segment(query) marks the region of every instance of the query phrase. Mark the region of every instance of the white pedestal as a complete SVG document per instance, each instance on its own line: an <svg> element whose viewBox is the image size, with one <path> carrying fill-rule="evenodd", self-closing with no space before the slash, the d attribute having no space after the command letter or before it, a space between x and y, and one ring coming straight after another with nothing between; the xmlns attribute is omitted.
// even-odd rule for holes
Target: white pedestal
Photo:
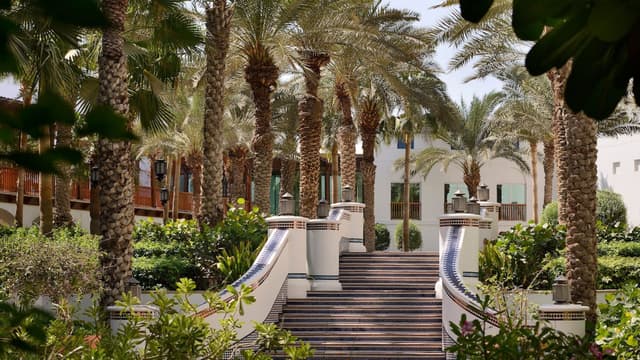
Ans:
<svg viewBox="0 0 640 360"><path fill-rule="evenodd" d="M311 290L343 290L339 280L339 267L340 245L341 236L340 233L340 225L338 221L320 219L310 221L307 225L307 258L309 266L309 276L311 279Z"/></svg>
<svg viewBox="0 0 640 360"><path fill-rule="evenodd" d="M541 305L538 310L539 320L547 322L549 327L553 328L566 334L581 336L585 336L585 330L586 312L589 308L585 306L574 304L553 304L549 305Z"/></svg>

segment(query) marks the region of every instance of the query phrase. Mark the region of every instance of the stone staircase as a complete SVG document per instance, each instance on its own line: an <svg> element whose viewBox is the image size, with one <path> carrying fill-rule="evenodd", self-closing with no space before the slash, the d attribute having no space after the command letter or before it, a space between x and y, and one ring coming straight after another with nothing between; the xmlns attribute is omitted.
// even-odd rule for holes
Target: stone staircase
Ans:
<svg viewBox="0 0 640 360"><path fill-rule="evenodd" d="M378 252L374 253L347 253L340 257L340 279L343 291L310 291L306 299L288 299L281 317L281 326L299 338L310 343L315 352L315 359L444 359L442 344L441 300L435 298L434 285L438 278L438 253L399 253Z"/></svg>

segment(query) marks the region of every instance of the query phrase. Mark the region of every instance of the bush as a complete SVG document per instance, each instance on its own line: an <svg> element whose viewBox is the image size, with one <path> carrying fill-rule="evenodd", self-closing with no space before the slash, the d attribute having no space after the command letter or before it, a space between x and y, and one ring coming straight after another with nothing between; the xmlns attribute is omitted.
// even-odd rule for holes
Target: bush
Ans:
<svg viewBox="0 0 640 360"><path fill-rule="evenodd" d="M597 288L602 289L620 289L628 282L632 282L636 284L640 283L640 258L635 258L612 256L598 257L598 280Z"/></svg>
<svg viewBox="0 0 640 360"><path fill-rule="evenodd" d="M390 244L390 233L386 226L382 224L375 224L375 250L380 251L387 250Z"/></svg>
<svg viewBox="0 0 640 360"><path fill-rule="evenodd" d="M616 294L607 294L604 304L599 304L600 313L598 318L596 342L600 345L608 352L614 355L619 359L636 359L640 358L640 348L638 345L638 339L640 339L640 291L634 284L629 284Z"/></svg>
<svg viewBox="0 0 640 360"><path fill-rule="evenodd" d="M35 226L29 229L19 228L11 232L4 232L4 236L0 237L0 295L7 296L18 296L21 302L28 303L35 300L41 295L46 295L56 302L67 297L97 292L100 288L100 273L98 239L79 228L66 228L54 230L51 237L43 236Z"/></svg>
<svg viewBox="0 0 640 360"><path fill-rule="evenodd" d="M517 224L514 228L497 238L493 243L489 243L480 254L479 265L480 280L484 282L492 279L499 282L502 286L513 287L517 286L527 288L531 287L535 289L542 288L549 288L555 278L552 273L543 270L545 265L560 255L562 250L565 246L565 236L564 231L545 224L536 224L530 223L525 225Z"/></svg>
<svg viewBox="0 0 640 360"><path fill-rule="evenodd" d="M621 242L607 242L598 244L598 256L609 256L632 257L640 257L640 243L634 242Z"/></svg>
<svg viewBox="0 0 640 360"><path fill-rule="evenodd" d="M626 215L626 209L621 195L610 191L603 190L597 192L597 201L596 214L599 221L606 226L612 226L618 223L626 226L627 222Z"/></svg>
<svg viewBox="0 0 640 360"><path fill-rule="evenodd" d="M175 289L175 285L179 279L185 277L195 279L199 276L196 266L183 257L175 256L159 256L155 257L138 257L134 259L133 266L133 277L138 280L143 288L148 289L160 287L164 287L170 289Z"/></svg>
<svg viewBox="0 0 640 360"><path fill-rule="evenodd" d="M546 223L553 227L558 225L558 201L552 201L545 206L542 212L541 217L541 223Z"/></svg>
<svg viewBox="0 0 640 360"><path fill-rule="evenodd" d="M422 242L421 233L419 229L414 223L410 222L409 225L409 252L421 248ZM403 224L399 223L396 227L395 231L395 235L396 245L398 249L403 249Z"/></svg>

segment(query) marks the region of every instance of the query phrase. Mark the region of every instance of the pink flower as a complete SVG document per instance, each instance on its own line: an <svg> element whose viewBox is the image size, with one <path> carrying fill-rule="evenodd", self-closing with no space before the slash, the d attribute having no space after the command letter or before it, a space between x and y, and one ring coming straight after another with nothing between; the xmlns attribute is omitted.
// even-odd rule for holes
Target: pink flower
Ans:
<svg viewBox="0 0 640 360"><path fill-rule="evenodd" d="M473 324L469 321L465 321L462 326L461 331L462 336L466 336L472 333L473 333L474 329Z"/></svg>
<svg viewBox="0 0 640 360"><path fill-rule="evenodd" d="M594 355L595 358L599 360L603 359L603 354L600 350L597 344L593 343L592 343L589 348L590 352Z"/></svg>

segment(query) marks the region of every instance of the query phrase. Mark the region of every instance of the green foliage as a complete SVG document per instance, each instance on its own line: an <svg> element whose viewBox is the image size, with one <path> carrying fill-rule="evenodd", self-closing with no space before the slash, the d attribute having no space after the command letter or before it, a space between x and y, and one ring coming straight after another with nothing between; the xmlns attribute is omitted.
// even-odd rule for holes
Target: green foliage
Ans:
<svg viewBox="0 0 640 360"><path fill-rule="evenodd" d="M550 225L550 226L554 227L558 225L558 201L552 201L544 207L541 216L541 223L545 223Z"/></svg>
<svg viewBox="0 0 640 360"><path fill-rule="evenodd" d="M487 319L469 321L463 313L459 324L450 322L451 330L457 338L455 344L446 349L455 354L457 358L463 359L506 360L539 359L602 359L603 353L599 346L585 338L564 334L537 322L532 326L527 326L526 322L522 319L507 316L504 320L499 322L497 333L489 334L486 330ZM489 297L486 297L482 304L484 309L488 309Z"/></svg>
<svg viewBox="0 0 640 360"><path fill-rule="evenodd" d="M383 251L389 248L390 241L390 233L385 224L375 224L374 231L375 229L375 250L379 251Z"/></svg>
<svg viewBox="0 0 640 360"><path fill-rule="evenodd" d="M618 241L614 242L599 242L597 248L598 246L598 256L608 256L631 257L640 257L640 242L623 242Z"/></svg>
<svg viewBox="0 0 640 360"><path fill-rule="evenodd" d="M623 287L625 283L629 282L640 283L640 258L634 257L604 256L598 258L598 269L597 273L598 277L598 288L605 289L617 289Z"/></svg>
<svg viewBox="0 0 640 360"><path fill-rule="evenodd" d="M567 81L564 97L568 105L576 112L584 111L588 116L598 119L603 119L610 115L627 91L627 87L631 78L639 79L640 73L636 65L640 59L638 50L640 22L640 4L636 1L602 0L585 7L582 1L576 0L555 1L522 0L513 2L513 13L512 24L517 36L524 40L537 41L527 55L525 63L528 70L534 76L540 75L554 68L559 68L572 58L572 69ZM477 23L488 12L494 0L460 0L463 18ZM640 104L640 81L633 81L633 88L636 104ZM545 25L548 30L544 33Z"/></svg>
<svg viewBox="0 0 640 360"><path fill-rule="evenodd" d="M490 280L508 287L541 288L549 288L556 274L546 270L545 265L559 256L565 245L564 231L556 229L546 224L536 224L530 223L525 225L517 224L514 228L500 236L495 242L487 244L480 255L479 262L480 279L484 282Z"/></svg>
<svg viewBox="0 0 640 360"><path fill-rule="evenodd" d="M640 359L640 348L638 344L640 337L640 289L633 285L629 284L621 289L617 294L608 294L605 299L605 304L599 304L600 314L599 315L596 334L596 341L600 345L609 353L621 360Z"/></svg>
<svg viewBox="0 0 640 360"><path fill-rule="evenodd" d="M627 232L626 227L620 223L616 223L612 226L607 226L603 225L599 220L596 224L597 235L597 239L599 244L612 242L640 242L640 227L635 227Z"/></svg>
<svg viewBox="0 0 640 360"><path fill-rule="evenodd" d="M238 207L231 207L222 223L214 228L206 226L199 227L195 220L183 220L173 221L163 225L150 220L139 222L133 231L134 251L133 274L143 287L149 289L159 285L171 289L179 278L184 277L197 279L199 289L219 288L225 284L233 282L249 269L266 238L267 225L257 209L246 211Z"/></svg>
<svg viewBox="0 0 640 360"><path fill-rule="evenodd" d="M597 218L604 226L614 226L617 224L622 224L623 228L627 223L627 218L626 216L627 212L626 207L620 194L615 193L611 191L605 191L601 190L597 192L597 206L596 210Z"/></svg>
<svg viewBox="0 0 640 360"><path fill-rule="evenodd" d="M421 233L418 227L414 223L410 222L409 225L409 250L412 251L420 248L422 244L422 240ZM395 231L395 235L396 245L398 249L402 249L403 245L403 230L402 223L399 223L396 227Z"/></svg>
<svg viewBox="0 0 640 360"><path fill-rule="evenodd" d="M15 295L24 303L29 303L42 295L49 295L54 302L69 296L93 293L100 289L100 275L98 239L79 228L68 228L56 229L50 238L40 234L36 226L28 229L18 228L10 232L4 232L4 236L0 237L0 295L8 296Z"/></svg>
<svg viewBox="0 0 640 360"><path fill-rule="evenodd" d="M50 316L35 310L20 312L6 304L0 302L0 358L21 359L102 359L135 360L168 359L186 360L197 359L222 359L238 340L237 332L243 324L237 318L244 314L244 308L255 302L249 287L227 288L232 297L230 301L223 301L217 293L207 292L203 294L209 309L220 315L219 323L214 329L205 318L197 315L199 304L191 303L189 298L196 286L192 280L180 279L176 286L176 295L170 297L164 289L151 292L152 301L150 305L157 307L157 317L143 317L134 309L140 300L126 293L117 305L123 308L122 314L129 320L114 334L102 321L102 315L97 306L90 310L89 317L92 321L75 321L69 315L74 311L64 305L59 308L58 318L51 322ZM314 355L309 345L300 341L289 333L274 325L256 324L255 328L258 336L255 346L257 351L243 351L240 358L245 360L272 359L268 354L282 350L289 359L306 359ZM4 327L9 323L19 327ZM15 341L17 335L23 343ZM45 346L44 338L48 339Z"/></svg>

